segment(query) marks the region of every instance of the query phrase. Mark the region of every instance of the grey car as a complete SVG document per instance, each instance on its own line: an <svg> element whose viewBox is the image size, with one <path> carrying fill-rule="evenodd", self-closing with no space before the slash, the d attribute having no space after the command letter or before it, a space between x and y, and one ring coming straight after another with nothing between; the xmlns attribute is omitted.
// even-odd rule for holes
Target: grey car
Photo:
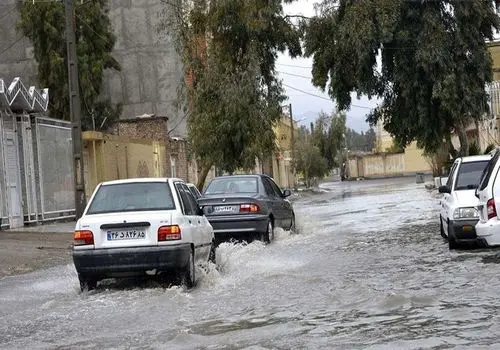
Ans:
<svg viewBox="0 0 500 350"><path fill-rule="evenodd" d="M211 180L206 187L201 198L197 199L199 204L214 230L216 243L227 241L232 239L250 241L257 239L270 243L274 238L274 228L278 227L293 231L295 227L295 216L292 204L287 199L291 194L290 190L281 191L277 184L268 175L233 175L217 177Z"/></svg>

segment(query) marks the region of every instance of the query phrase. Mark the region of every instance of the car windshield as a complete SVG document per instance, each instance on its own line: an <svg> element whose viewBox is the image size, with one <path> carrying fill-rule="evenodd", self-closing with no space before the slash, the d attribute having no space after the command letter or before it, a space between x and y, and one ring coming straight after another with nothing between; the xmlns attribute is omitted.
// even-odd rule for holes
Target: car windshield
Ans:
<svg viewBox="0 0 500 350"><path fill-rule="evenodd" d="M204 193L206 195L225 194L229 194L238 193L236 194L244 193L246 194L251 193L253 194L258 192L258 185L256 177L230 177L226 178L217 178L211 181Z"/></svg>
<svg viewBox="0 0 500 350"><path fill-rule="evenodd" d="M97 192L91 203L87 214L97 214L121 212L165 210L175 209L175 205L173 199L169 186L166 182L136 182L134 183L127 183L107 185L102 185Z"/></svg>
<svg viewBox="0 0 500 350"><path fill-rule="evenodd" d="M488 163L486 159L485 161L481 161L462 163L460 167L455 185L455 190L466 190L475 189L478 187L480 179L484 169Z"/></svg>

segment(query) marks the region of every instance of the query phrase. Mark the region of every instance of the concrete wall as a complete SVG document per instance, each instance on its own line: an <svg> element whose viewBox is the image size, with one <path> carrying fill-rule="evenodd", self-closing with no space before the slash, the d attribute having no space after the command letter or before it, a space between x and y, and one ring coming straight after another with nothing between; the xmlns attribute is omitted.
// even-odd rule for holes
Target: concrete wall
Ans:
<svg viewBox="0 0 500 350"><path fill-rule="evenodd" d="M105 72L103 94L111 99L113 103L123 103L123 111L122 118L131 118L145 114L152 114L169 117L172 129L172 136L187 137L186 120L177 103L177 91L184 74L182 62L175 50L172 38L157 35L157 27L163 7L160 0L109 0L110 10L109 14L117 38L113 54L123 69L119 72ZM15 29L19 16L16 6L17 0L0 0L0 17L9 12L11 13L0 20L0 53L15 43L10 49L0 55L0 71L5 80L10 81L18 75L28 85L38 85L36 78L36 63L33 57L32 45L27 38L23 38Z"/></svg>
<svg viewBox="0 0 500 350"><path fill-rule="evenodd" d="M354 158L349 160L349 177L352 178L363 177L370 178L400 176L413 174L419 172L430 173L431 169L425 157L421 156L421 150L416 149L411 151L411 149L404 153L389 153L371 154Z"/></svg>

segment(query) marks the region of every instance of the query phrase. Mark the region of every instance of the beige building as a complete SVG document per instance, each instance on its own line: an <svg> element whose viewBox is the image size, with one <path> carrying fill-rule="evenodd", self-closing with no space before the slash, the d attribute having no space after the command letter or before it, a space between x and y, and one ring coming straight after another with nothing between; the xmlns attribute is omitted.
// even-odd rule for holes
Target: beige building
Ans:
<svg viewBox="0 0 500 350"><path fill-rule="evenodd" d="M403 153L391 153L387 151L393 146L393 137L383 128L383 124L379 122L376 126L376 147L373 153L369 154L352 156L349 160L349 177L352 178L364 177L368 178L373 177L385 177L411 175L417 173L428 173L432 172L428 159L423 155L423 150L418 148L415 141L407 146Z"/></svg>

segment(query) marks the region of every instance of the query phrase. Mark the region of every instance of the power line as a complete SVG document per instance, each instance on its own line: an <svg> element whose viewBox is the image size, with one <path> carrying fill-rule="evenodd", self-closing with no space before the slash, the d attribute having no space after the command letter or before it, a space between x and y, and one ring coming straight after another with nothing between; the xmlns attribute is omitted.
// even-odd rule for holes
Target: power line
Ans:
<svg viewBox="0 0 500 350"><path fill-rule="evenodd" d="M315 97L332 102L334 102L332 100L323 96L308 92L304 90L299 89L284 83L283 84L283 85L293 90L295 90L304 94L306 94ZM360 105L352 104L349 106L359 108L372 110L374 108L372 107L362 106Z"/></svg>
<svg viewBox="0 0 500 350"><path fill-rule="evenodd" d="M310 66L303 66L287 64L277 63L276 64L281 66L290 67L306 69L312 69L312 67Z"/></svg>
<svg viewBox="0 0 500 350"><path fill-rule="evenodd" d="M311 79L313 78L311 76L307 76L291 73L281 71L277 71L278 73L292 76L298 77L302 78Z"/></svg>
<svg viewBox="0 0 500 350"><path fill-rule="evenodd" d="M0 56L9 50L13 47L23 39L26 37L22 36L21 36L3 50L1 51L0 52Z"/></svg>

